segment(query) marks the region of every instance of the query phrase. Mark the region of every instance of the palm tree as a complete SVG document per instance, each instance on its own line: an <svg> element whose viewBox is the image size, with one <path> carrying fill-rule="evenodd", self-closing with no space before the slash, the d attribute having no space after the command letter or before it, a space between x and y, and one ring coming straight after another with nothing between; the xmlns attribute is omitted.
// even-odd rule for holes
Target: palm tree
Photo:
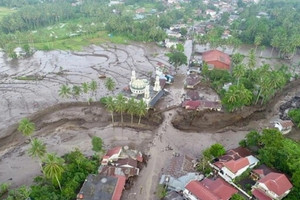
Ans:
<svg viewBox="0 0 300 200"><path fill-rule="evenodd" d="M256 64L256 57L254 49L251 49L249 53L248 67L251 71L252 70L255 68Z"/></svg>
<svg viewBox="0 0 300 200"><path fill-rule="evenodd" d="M28 136L31 140L31 136L35 130L35 124L33 122L29 122L31 121L27 118L24 118L19 122L18 131L23 132L21 133L25 136Z"/></svg>
<svg viewBox="0 0 300 200"><path fill-rule="evenodd" d="M60 181L59 181L64 171L64 166L63 168L64 162L64 160L53 153L48 153L45 157L43 161L45 165L43 168L43 172L46 177L52 180L52 183L57 183L60 189L61 190L62 190L61 186Z"/></svg>
<svg viewBox="0 0 300 200"><path fill-rule="evenodd" d="M87 94L89 90L89 84L87 82L83 82L85 83L82 83L82 89L85 94Z"/></svg>
<svg viewBox="0 0 300 200"><path fill-rule="evenodd" d="M254 40L254 43L256 47L255 48L255 53L257 50L257 48L261 43L263 39L262 35L257 35Z"/></svg>
<svg viewBox="0 0 300 200"><path fill-rule="evenodd" d="M235 66L233 70L233 75L236 79L237 77L237 85L239 85L239 82L240 78L244 76L246 72L245 68L243 64L239 64Z"/></svg>
<svg viewBox="0 0 300 200"><path fill-rule="evenodd" d="M127 103L127 111L131 116L131 124L133 124L133 115L136 114L137 110L137 108L136 103L134 98L131 98Z"/></svg>
<svg viewBox="0 0 300 200"><path fill-rule="evenodd" d="M114 112L116 109L116 105L114 100L113 97L110 96L106 98L105 105L107 109L107 110L111 112L112 122L114 125Z"/></svg>
<svg viewBox="0 0 300 200"><path fill-rule="evenodd" d="M105 86L109 91L113 91L115 88L116 84L112 78L109 77L106 79Z"/></svg>
<svg viewBox="0 0 300 200"><path fill-rule="evenodd" d="M97 82L94 80L93 79L90 83L90 85L89 85L92 92L92 95L95 96L96 95L96 91L98 87Z"/></svg>
<svg viewBox="0 0 300 200"><path fill-rule="evenodd" d="M63 98L68 98L71 93L70 88L69 89L68 85L62 85L60 88L59 92L59 96Z"/></svg>
<svg viewBox="0 0 300 200"><path fill-rule="evenodd" d="M121 94L119 94L116 98L116 111L119 112L120 112L121 116L121 122L123 125L123 113L126 109L126 101L125 97Z"/></svg>
<svg viewBox="0 0 300 200"><path fill-rule="evenodd" d="M141 119L141 117L146 115L147 111L147 107L146 103L142 100L140 100L137 106L137 113L139 117L138 125L139 123L140 125Z"/></svg>
<svg viewBox="0 0 300 200"><path fill-rule="evenodd" d="M28 150L28 154L32 157L37 157L41 160L43 158L47 151L46 150L46 145L39 140L40 139L34 138L31 142L31 146ZM42 165L42 164L40 161L39 164L42 170L43 170Z"/></svg>
<svg viewBox="0 0 300 200"><path fill-rule="evenodd" d="M79 94L80 96L81 91L81 87L79 86L74 85L72 88L72 91L73 95L77 101Z"/></svg>
<svg viewBox="0 0 300 200"><path fill-rule="evenodd" d="M39 157L37 158L42 159L44 156L46 152L46 145L40 140L36 138L34 138L31 143L31 146L28 151L28 154L33 157Z"/></svg>

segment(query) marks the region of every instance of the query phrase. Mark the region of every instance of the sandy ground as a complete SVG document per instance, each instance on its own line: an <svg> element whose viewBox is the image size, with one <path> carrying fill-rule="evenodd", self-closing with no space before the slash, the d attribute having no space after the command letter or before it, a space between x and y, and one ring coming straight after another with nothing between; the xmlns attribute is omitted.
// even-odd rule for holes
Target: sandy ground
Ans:
<svg viewBox="0 0 300 200"><path fill-rule="evenodd" d="M98 74L105 74L113 78L117 83L117 92L121 91L129 82L131 70L136 70L138 77L149 77L148 72L153 72L158 61L168 65L167 59L165 55L166 50L150 45L138 44L114 46L110 44L99 46L91 46L80 52L51 51L47 52L36 52L32 58L21 60L17 62L9 62L0 54L0 122L0 139L4 140L9 134L13 133L18 120L35 112L56 104L69 101L77 101L73 99L63 99L58 96L58 91L61 84L77 84L97 79L99 87L97 94L97 98L107 95L109 91L105 89L103 80L98 79ZM131 190L124 192L123 199L156 199L154 194L161 170L171 157L173 152L198 158L204 149L217 142L222 144L228 149L236 147L241 139L246 135L247 131L225 131L221 133L195 132L183 132L176 129L172 126L171 121L177 110L173 110L163 113L165 119L163 123L149 131L141 131L134 129L111 127L110 122L110 115L100 107L76 106L69 106L61 109L49 110L37 120L38 128L34 136L39 138L46 143L48 151L62 155L78 147L85 155L91 155L91 137L95 135L102 138L107 148L119 145L128 145L151 155L148 165L143 170ZM0 182L10 182L14 187L24 184L32 184L32 178L40 173L38 162L27 155L28 144L24 143L25 139L19 134L0 147ZM186 65L178 71L174 85L170 86L170 94L163 99L164 103L159 103L162 106L178 105L181 101L181 97L184 91L183 82L185 78ZM45 78L39 81L20 81L13 78L30 75L38 75ZM276 111L265 121L256 121L249 123L254 128L264 123L276 115ZM208 98L216 95L211 91L206 90L201 93ZM174 151L162 151L168 144L172 147ZM84 95L78 100L85 101L89 96ZM186 48L185 54L191 55L191 51ZM184 46L189 47L190 40ZM277 103L274 109L278 108Z"/></svg>

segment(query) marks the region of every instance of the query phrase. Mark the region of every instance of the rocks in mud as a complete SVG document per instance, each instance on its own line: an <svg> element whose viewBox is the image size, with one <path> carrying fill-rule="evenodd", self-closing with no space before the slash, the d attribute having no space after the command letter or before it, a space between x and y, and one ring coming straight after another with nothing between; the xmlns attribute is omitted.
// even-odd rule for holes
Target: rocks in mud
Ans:
<svg viewBox="0 0 300 200"><path fill-rule="evenodd" d="M299 108L300 108L300 93L299 93L295 95L292 99L281 105L279 109L280 111L280 119L285 120L291 119L288 116L288 112L290 109Z"/></svg>

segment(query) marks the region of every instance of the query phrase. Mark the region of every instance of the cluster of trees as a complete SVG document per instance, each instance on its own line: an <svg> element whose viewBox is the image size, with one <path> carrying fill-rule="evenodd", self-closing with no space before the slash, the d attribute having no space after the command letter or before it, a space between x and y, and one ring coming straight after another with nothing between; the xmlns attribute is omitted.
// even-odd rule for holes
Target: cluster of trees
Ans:
<svg viewBox="0 0 300 200"><path fill-rule="evenodd" d="M248 59L248 63L244 64L243 62L243 56L240 54L235 54L232 56L233 64L233 71L231 75L228 71L220 70L208 70L208 66L204 64L202 72L204 76L210 80L213 88L219 93L222 100L222 103L228 111L233 111L249 105L255 105L259 103L259 101L263 104L269 101L271 97L273 97L277 91L283 88L290 79L291 75L288 71L288 69L286 66L282 66L277 70L272 70L268 64L265 64L260 67L256 68L256 61L255 52L253 48L249 54ZM227 91L222 87L227 83L232 83L232 84Z"/></svg>
<svg viewBox="0 0 300 200"><path fill-rule="evenodd" d="M226 152L226 151L223 145L218 143L211 145L210 147L206 149L202 152L202 156L199 163L198 162L197 168L198 170L204 172L202 173L209 174L211 171L211 169L208 163L210 161L215 158L219 157L225 154Z"/></svg>
<svg viewBox="0 0 300 200"><path fill-rule="evenodd" d="M85 94L89 96L88 101L89 102L90 102L94 99L91 98L94 97L96 98L97 94L98 84L95 80L90 81L92 82L85 82L80 85L73 85L71 88L70 86L65 84L61 86L58 93L60 97L64 98L68 98L72 97L76 99L77 101L80 96L80 95ZM110 77L107 77L105 81L105 86L108 91L113 92L115 88L116 84L114 80Z"/></svg>
<svg viewBox="0 0 300 200"><path fill-rule="evenodd" d="M120 113L121 117L121 121L122 125L124 123L123 114L125 113L130 115L131 119L131 124L133 124L133 119L134 115L139 117L138 124L140 124L141 120L141 118L147 114L147 107L146 103L142 100L137 100L133 98L128 99L121 94L120 94L115 97L110 96L106 97L104 97L99 101L104 104L107 109L111 114L112 119L112 123L114 123L114 114L115 112Z"/></svg>
<svg viewBox="0 0 300 200"><path fill-rule="evenodd" d="M209 43L211 49L215 49L219 47L226 49L228 46L233 48L233 52L234 51L242 44L241 40L234 36L230 37L226 39L224 38L223 40L222 35L225 29L224 28L220 26L216 26L216 27L208 31L207 34L203 35L204 36L198 35L197 34L196 39L199 44L205 44Z"/></svg>
<svg viewBox="0 0 300 200"><path fill-rule="evenodd" d="M300 109L291 109L290 111L289 109L288 115L297 126L299 129L300 127Z"/></svg>
<svg viewBox="0 0 300 200"><path fill-rule="evenodd" d="M248 147L251 149L258 149L257 151L260 162L265 164L270 167L281 171L287 175L291 177L293 188L290 194L285 198L290 199L300 199L300 160L299 156L300 152L300 147L299 143L289 139L283 137L283 135L276 129L265 129L260 133L256 131L252 131L248 133L245 139L240 142L240 146Z"/></svg>
<svg viewBox="0 0 300 200"><path fill-rule="evenodd" d="M187 65L187 57L184 53L184 46L181 44L177 44L175 48L173 47L171 48L171 52L166 54L169 58L169 60L168 60L170 64L174 65L175 71L177 71L179 67L180 66L184 64Z"/></svg>
<svg viewBox="0 0 300 200"><path fill-rule="evenodd" d="M82 93L87 94L90 92L90 96L88 101L91 102L92 100L92 96L94 96L95 97L97 93L98 85L96 81L94 80L90 81L92 82L85 82L80 85L74 85L71 87L65 84L60 86L59 93L58 93L60 97L65 98L69 98L72 96L77 100Z"/></svg>
<svg viewBox="0 0 300 200"><path fill-rule="evenodd" d="M42 1L31 0L26 3L22 4L23 0L19 0L9 1L3 0L0 4L5 6L18 7L13 14L5 16L0 22L0 47L12 56L15 47L27 44L34 48L34 43L45 43L45 50L49 43L75 36L81 36L96 37L96 33L100 31L106 31L114 35L118 35L125 36L132 40L139 41L154 41L158 42L166 39L166 34L163 28L168 28L179 20L184 19L186 22L192 14L188 9L183 9L179 10L173 9L168 9L167 12L159 13L159 18L157 15L147 16L142 20L134 20L135 12L127 12L129 8L125 5L115 5L108 7L108 0L98 0L100 1L89 0L83 1L83 3L76 6L72 6L73 0L66 1L62 0L54 1L50 0ZM63 31L70 31L70 33L63 34L59 36L44 28L50 25L58 24L63 23L67 24ZM162 2L152 2L160 11L165 9ZM76 23L82 26L79 31L75 24L69 26L68 23ZM138 2L138 4L148 3L147 1ZM31 31L39 31L38 35Z"/></svg>
<svg viewBox="0 0 300 200"><path fill-rule="evenodd" d="M236 34L242 41L247 43L254 44L257 46L271 46L279 51L280 57L290 58L294 55L296 51L300 46L300 23L298 19L300 18L299 9L300 11L300 6L293 0L289 0L285 1L260 1L260 3L251 5L250 7L246 7L239 20L235 21L231 27L236 30ZM267 17L263 16L257 19L257 15L262 11L266 12L268 15Z"/></svg>
<svg viewBox="0 0 300 200"><path fill-rule="evenodd" d="M24 118L19 122L18 130L24 134L22 135L29 137L31 146L28 150L28 153L31 157L38 158L43 176L39 176L34 179L34 185L28 187L24 186L10 191L9 190L7 200L31 199L42 200L47 199L68 200L76 198L77 193L88 174L92 173L96 173L99 161L99 156L93 158L93 160L88 159L77 149L69 153L62 157L57 156L55 153L48 153L46 149L46 145L39 139L31 137L35 130L35 124L26 118ZM102 146L102 139L95 136L92 140L93 149L95 152L99 152L103 151ZM1 195L8 191L8 185L4 183L1 187Z"/></svg>

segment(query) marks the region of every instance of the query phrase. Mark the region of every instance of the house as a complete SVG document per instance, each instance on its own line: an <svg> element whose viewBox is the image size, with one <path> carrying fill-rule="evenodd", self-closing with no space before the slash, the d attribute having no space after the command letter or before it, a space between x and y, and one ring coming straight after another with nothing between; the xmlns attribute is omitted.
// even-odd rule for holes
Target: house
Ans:
<svg viewBox="0 0 300 200"><path fill-rule="evenodd" d="M123 176L105 176L98 174L99 175L90 174L86 179L80 191L77 196L77 200L95 200L93 199L102 200L120 200L125 184L125 180L127 179Z"/></svg>
<svg viewBox="0 0 300 200"><path fill-rule="evenodd" d="M118 146L119 147L115 147L107 151L107 152L103 157L101 164L102 165L107 165L113 162L117 162L115 163L121 162L120 159L125 159L129 158L133 160L135 160L139 162L143 162L143 159L142 154L140 151L129 149L129 147L127 146L122 147Z"/></svg>
<svg viewBox="0 0 300 200"><path fill-rule="evenodd" d="M222 52L218 50L212 50L205 52L202 54L202 58L203 62L207 63L208 65L212 65L215 69L228 70L230 70L231 62L231 60L228 54Z"/></svg>
<svg viewBox="0 0 300 200"><path fill-rule="evenodd" d="M138 8L137 10L136 8L136 12L135 10L136 14L146 13L145 12L145 8Z"/></svg>
<svg viewBox="0 0 300 200"><path fill-rule="evenodd" d="M261 165L260 166L256 168L251 171L251 175L252 179L256 181L264 177L268 174L272 172L274 172L274 170L269 168L268 166L267 168L267 166L263 164Z"/></svg>
<svg viewBox="0 0 300 200"><path fill-rule="evenodd" d="M101 164L102 165L106 165L110 162L118 160L120 156L122 149L123 148L119 146L117 147L116 147L107 151L107 152L103 157Z"/></svg>
<svg viewBox="0 0 300 200"><path fill-rule="evenodd" d="M247 169L252 168L253 168L258 164L259 160L253 156L251 155L237 160L231 160L227 162L224 163L224 165L219 172L219 175L228 181L232 180L237 177L239 176L247 170Z"/></svg>
<svg viewBox="0 0 300 200"><path fill-rule="evenodd" d="M200 182L195 180L194 180L190 182L186 185L185 189L183 192L183 194L186 199L193 200L229 200L233 194L238 193L238 191L230 185L223 180L219 178L215 179L217 180L208 179L207 178Z"/></svg>
<svg viewBox="0 0 300 200"><path fill-rule="evenodd" d="M184 96L184 100L192 100L193 101L201 99L200 98L199 92L194 90L188 90Z"/></svg>
<svg viewBox="0 0 300 200"><path fill-rule="evenodd" d="M274 127L278 129L278 130L282 132L282 134L286 134L290 132L291 131L294 124L293 123L291 120L278 120L277 122L276 120Z"/></svg>
<svg viewBox="0 0 300 200"><path fill-rule="evenodd" d="M170 190L178 192L183 191L185 187L190 181L194 180L201 181L204 177L204 175L197 173L188 173L178 178L174 177L170 175L165 175L164 173L161 177L159 184L161 184L166 185L168 190Z"/></svg>
<svg viewBox="0 0 300 200"><path fill-rule="evenodd" d="M185 82L185 87L189 89L194 89L201 81L200 76L199 76L196 74L189 74L186 79Z"/></svg>
<svg viewBox="0 0 300 200"><path fill-rule="evenodd" d="M99 167L99 169L98 170L100 175L107 176L123 176L127 179L126 180L130 178L131 177L138 176L140 171L139 168L135 167L120 167L107 165L105 166Z"/></svg>
<svg viewBox="0 0 300 200"><path fill-rule="evenodd" d="M288 179L284 174L271 172L264 177L259 180L252 188L252 194L259 200L280 200L284 198L291 190L293 186L292 185Z"/></svg>
<svg viewBox="0 0 300 200"><path fill-rule="evenodd" d="M217 12L213 10L209 9L207 11L206 9L206 14L211 16L212 18L216 17Z"/></svg>

